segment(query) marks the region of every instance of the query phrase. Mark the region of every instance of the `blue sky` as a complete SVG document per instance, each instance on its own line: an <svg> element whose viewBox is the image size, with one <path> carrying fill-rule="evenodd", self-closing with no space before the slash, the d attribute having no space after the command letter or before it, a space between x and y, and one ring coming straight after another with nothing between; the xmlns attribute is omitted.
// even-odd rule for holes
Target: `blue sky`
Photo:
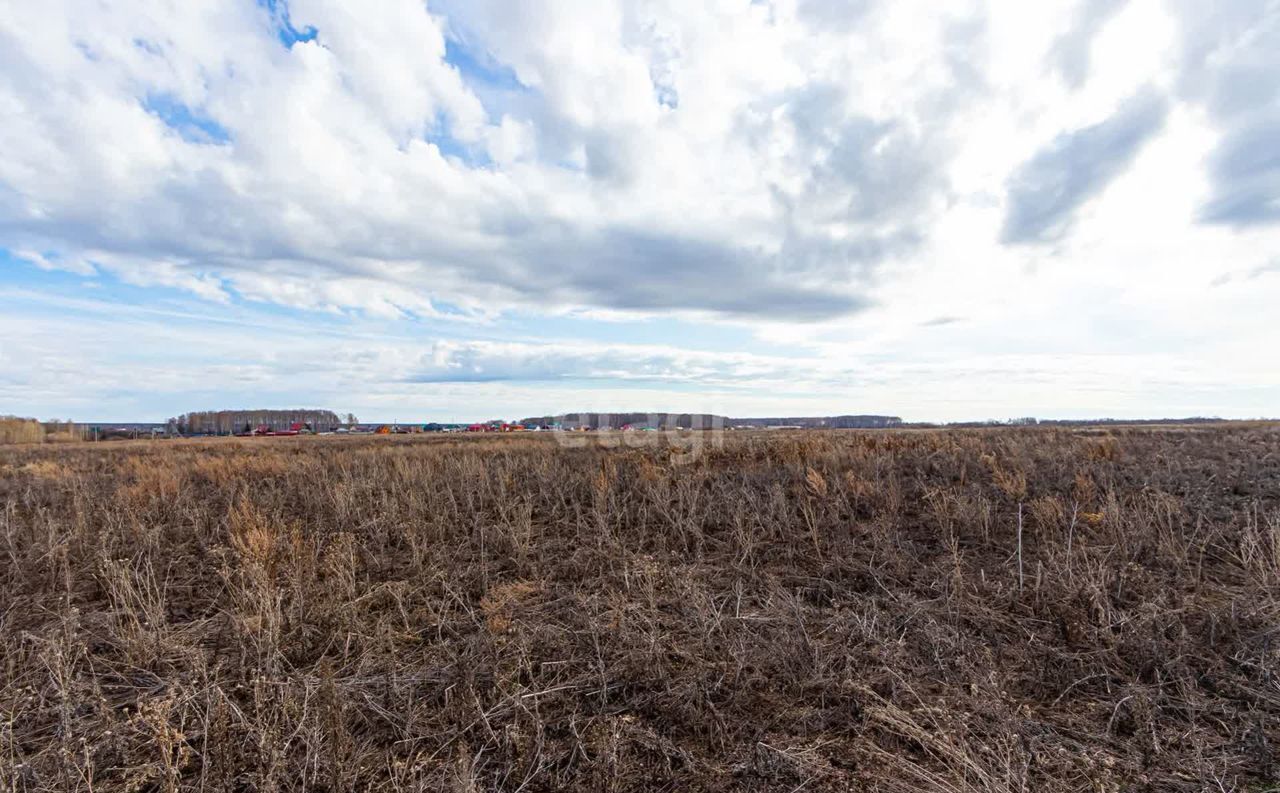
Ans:
<svg viewBox="0 0 1280 793"><path fill-rule="evenodd" d="M0 413L99 420L158 420L190 409L323 406L374 420L461 420L581 410L711 411L739 415L894 413L910 419L1280 414L1280 331L1270 315L1280 296L1280 9L1261 0L1214 8L1175 0L970 2L946 8L922 2L552 2L535 7L506 0L397 0L371 8L337 0L304 0L104 9L59 2L0 10L0 245Z"/></svg>

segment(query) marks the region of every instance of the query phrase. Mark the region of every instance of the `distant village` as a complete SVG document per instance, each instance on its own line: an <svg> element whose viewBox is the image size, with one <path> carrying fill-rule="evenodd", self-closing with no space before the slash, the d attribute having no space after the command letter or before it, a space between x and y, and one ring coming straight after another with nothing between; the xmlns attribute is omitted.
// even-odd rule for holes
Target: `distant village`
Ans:
<svg viewBox="0 0 1280 793"><path fill-rule="evenodd" d="M400 422L362 423L352 414L341 415L327 410L257 411L224 411L189 413L169 420L163 427L164 434L186 437L196 437L230 435L246 437L261 436L289 436L310 434L325 435L380 435L455 432L504 432L549 431L560 427L552 424L528 424L503 420L493 420L480 423Z"/></svg>
<svg viewBox="0 0 1280 793"><path fill-rule="evenodd" d="M799 418L752 418L738 419L712 414L638 413L579 413L518 419L495 419L477 422L361 422L351 413L343 415L327 410L229 410L185 413L161 423L116 422L63 424L64 431L87 440L154 437L213 437L217 436L272 437L307 435L396 435L427 433L474 433L581 432L609 431L638 432L712 430L843 428L889 428L905 426L899 417L873 415Z"/></svg>
<svg viewBox="0 0 1280 793"><path fill-rule="evenodd" d="M496 419L480 422L448 423L432 422L361 423L352 413L342 416L331 411L309 410L305 411L226 411L191 413L170 419L164 428L164 433L186 437L216 435L261 436L282 436L306 434L370 434L377 435L431 433L505 433L563 431L585 432L606 430L648 432L670 430L726 429L885 428L903 426L899 417L874 415L804 418L737 419L711 414L640 413L582 413L524 418L517 420Z"/></svg>
<svg viewBox="0 0 1280 793"><path fill-rule="evenodd" d="M806 418L754 418L738 419L712 414L636 413L582 413L524 418L519 420L495 419L478 422L360 422L354 414L341 415L330 410L227 410L190 412L161 422L42 422L29 418L7 417L0 424L0 443L187 437L191 438L229 436L248 437L277 437L307 435L399 435L429 433L497 433L622 431L626 432L691 431L697 430L889 428L905 426L900 418L889 416L849 416Z"/></svg>
<svg viewBox="0 0 1280 793"><path fill-rule="evenodd" d="M485 433L588 432L605 431L638 432L717 430L890 429L970 428L1056 426L1063 427L1164 424L1208 424L1224 421L1216 416L1133 420L1115 419L1046 420L1029 417L1010 419L952 423L904 422L900 417L880 415L851 415L815 417L735 418L711 414L636 413L582 413L524 418L516 420L495 419L479 422L360 422L354 414L341 415L329 410L229 410L186 413L163 422L102 422L48 421L0 415L0 443L42 443L67 441L220 436L267 437L310 435L399 435L429 433Z"/></svg>

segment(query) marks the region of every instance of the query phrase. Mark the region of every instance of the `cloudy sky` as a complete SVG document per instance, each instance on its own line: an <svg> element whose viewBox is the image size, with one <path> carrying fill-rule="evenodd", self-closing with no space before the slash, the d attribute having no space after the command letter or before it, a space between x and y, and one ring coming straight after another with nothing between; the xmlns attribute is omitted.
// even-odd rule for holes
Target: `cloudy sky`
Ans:
<svg viewBox="0 0 1280 793"><path fill-rule="evenodd" d="M1280 416L1280 0L1021 0L941 4L928 0L377 0L40 0L0 0L0 413L98 420L158 420L189 409L324 406L372 420L462 420L580 410L711 411L739 415L890 413L921 421L1012 417Z"/></svg>

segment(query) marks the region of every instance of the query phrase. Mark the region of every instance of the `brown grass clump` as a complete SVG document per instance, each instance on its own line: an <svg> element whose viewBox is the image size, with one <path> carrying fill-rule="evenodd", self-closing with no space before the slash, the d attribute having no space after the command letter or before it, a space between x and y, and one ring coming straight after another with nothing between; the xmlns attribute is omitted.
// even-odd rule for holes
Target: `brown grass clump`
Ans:
<svg viewBox="0 0 1280 793"><path fill-rule="evenodd" d="M265 569L272 564L275 557L277 531L267 518L262 515L248 498L242 496L228 512L228 533L231 546L239 555L245 566Z"/></svg>
<svg viewBox="0 0 1280 793"><path fill-rule="evenodd" d="M1098 439L1090 440L1086 447L1086 456L1089 461L1097 462L1102 461L1114 461L1119 458L1121 451L1121 445L1117 438L1109 435Z"/></svg>
<svg viewBox="0 0 1280 793"><path fill-rule="evenodd" d="M562 447L546 436L231 439L0 447L0 791L744 791L1260 791L1274 788L1280 766L1280 432L1270 424L1110 431L1105 435L1042 428L960 431L736 432L695 454L621 444Z"/></svg>
<svg viewBox="0 0 1280 793"><path fill-rule="evenodd" d="M59 480L69 476L70 472L68 468L53 460L43 459L23 464L17 470L22 473L39 479L54 480Z"/></svg>
<svg viewBox="0 0 1280 793"><path fill-rule="evenodd" d="M154 501L168 502L176 498L184 482L184 476L169 459L152 455L144 457L126 457L123 461L120 470L120 488L118 497L123 501L136 503Z"/></svg>
<svg viewBox="0 0 1280 793"><path fill-rule="evenodd" d="M533 582L523 581L516 581L491 587L481 599L479 603L482 612L485 616L486 627L492 634L502 634L511 630L512 622L523 603L540 591L539 585Z"/></svg>

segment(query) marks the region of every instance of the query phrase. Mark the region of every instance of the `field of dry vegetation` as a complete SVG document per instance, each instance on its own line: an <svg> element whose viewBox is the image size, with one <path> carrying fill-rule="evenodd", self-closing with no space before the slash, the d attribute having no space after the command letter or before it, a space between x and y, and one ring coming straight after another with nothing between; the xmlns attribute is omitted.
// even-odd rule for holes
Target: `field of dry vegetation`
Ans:
<svg viewBox="0 0 1280 793"><path fill-rule="evenodd" d="M1215 428L918 432L734 433L690 464L676 465L664 448L564 448L544 437L306 438L0 447L0 791L704 790L1057 791L1268 791L1280 771L1280 428L1240 425Z"/></svg>

